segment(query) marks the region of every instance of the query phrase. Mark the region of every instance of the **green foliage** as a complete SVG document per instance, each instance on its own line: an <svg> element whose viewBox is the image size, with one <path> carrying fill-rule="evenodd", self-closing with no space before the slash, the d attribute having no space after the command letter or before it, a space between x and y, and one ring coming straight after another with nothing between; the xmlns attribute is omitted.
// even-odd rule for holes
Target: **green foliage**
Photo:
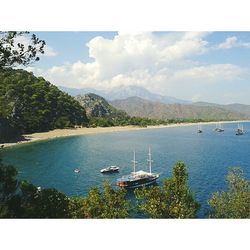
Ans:
<svg viewBox="0 0 250 250"><path fill-rule="evenodd" d="M35 61L39 61L38 53L43 54L44 52L45 41L38 39L35 34L29 35L29 32L19 32L11 31L9 32L0 32L0 69L6 67L14 67L18 65L27 65ZM29 44L21 43L17 38L24 37L29 40Z"/></svg>
<svg viewBox="0 0 250 250"><path fill-rule="evenodd" d="M187 171L185 165L181 162L177 162L173 170L173 175L170 179L165 179L163 187L156 186L140 189L135 189L135 194L138 201L138 205L141 212L146 216L153 218L195 218L197 212L199 208L199 204L195 200L192 194L187 185L188 176Z"/></svg>
<svg viewBox="0 0 250 250"><path fill-rule="evenodd" d="M85 111L75 99L61 91L55 86L46 81L42 77L37 78L31 73L22 70L2 69L0 72L0 129L5 127L5 133L0 132L0 134L15 134L14 131L18 131L21 133L29 133L46 131L57 128L73 127L76 125L86 125L88 122Z"/></svg>
<svg viewBox="0 0 250 250"><path fill-rule="evenodd" d="M228 191L223 191L214 193L208 203L211 206L210 217L215 218L250 218L250 182L244 178L242 170L239 168L232 168L229 172L226 178L228 185Z"/></svg>
<svg viewBox="0 0 250 250"><path fill-rule="evenodd" d="M73 218L130 218L129 208L130 210L130 204L126 198L126 190L122 189L114 190L109 182L105 181L104 186L104 190L102 194L97 187L93 187L85 198L75 198L71 199L70 204L70 208L71 214Z"/></svg>
<svg viewBox="0 0 250 250"><path fill-rule="evenodd" d="M9 166L4 166L2 163L1 158L0 160L0 202L4 202L10 199L14 194L16 190L18 185L18 181L16 179L17 171L13 166L7 165Z"/></svg>
<svg viewBox="0 0 250 250"><path fill-rule="evenodd" d="M1 158L0 159L0 218L10 218L15 216L11 208L20 201L16 199L16 193L18 186L18 182L16 179L17 171L14 167L9 165L7 166L3 165Z"/></svg>

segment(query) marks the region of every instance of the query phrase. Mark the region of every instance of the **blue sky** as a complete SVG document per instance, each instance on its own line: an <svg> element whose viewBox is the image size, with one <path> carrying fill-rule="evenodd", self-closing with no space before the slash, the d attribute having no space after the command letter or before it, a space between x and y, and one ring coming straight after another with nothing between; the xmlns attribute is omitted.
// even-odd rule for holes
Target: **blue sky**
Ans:
<svg viewBox="0 0 250 250"><path fill-rule="evenodd" d="M42 56L40 61L27 69L33 71L35 75L41 75L56 85L78 88L90 87L98 89L110 89L124 85L135 85L143 87L153 92L161 94L189 100L213 102L225 104L230 103L241 103L250 104L250 87L249 83L250 55L250 32L125 32L33 32L46 41L47 45L45 56Z"/></svg>

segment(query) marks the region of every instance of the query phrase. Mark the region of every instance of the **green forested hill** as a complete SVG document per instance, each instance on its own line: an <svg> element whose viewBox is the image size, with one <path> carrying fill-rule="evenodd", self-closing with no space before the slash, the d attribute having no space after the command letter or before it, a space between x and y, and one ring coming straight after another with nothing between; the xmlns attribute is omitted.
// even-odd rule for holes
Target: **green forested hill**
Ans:
<svg viewBox="0 0 250 250"><path fill-rule="evenodd" d="M14 134L13 130L20 133L28 133L46 131L51 129L69 127L76 125L84 125L88 123L85 110L74 98L63 92L46 80L40 77L35 77L33 74L23 70L5 69L0 69L0 139L6 137L6 138L11 137L8 133Z"/></svg>

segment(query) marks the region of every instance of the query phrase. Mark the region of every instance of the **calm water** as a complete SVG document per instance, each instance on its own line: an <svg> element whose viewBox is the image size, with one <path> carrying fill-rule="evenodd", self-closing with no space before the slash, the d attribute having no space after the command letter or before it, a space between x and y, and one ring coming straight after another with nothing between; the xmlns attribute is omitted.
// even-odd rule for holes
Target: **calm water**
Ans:
<svg viewBox="0 0 250 250"><path fill-rule="evenodd" d="M131 160L133 157L133 149L136 149L136 153L138 164L137 169L147 169L147 160L148 146L151 146L153 161L153 171L161 173L159 183L166 177L171 175L172 168L177 160L181 160L185 162L188 168L189 174L189 184L202 206L198 216L204 217L208 208L207 202L212 192L226 188L226 183L224 178L230 166L240 166L244 171L247 178L250 178L250 133L240 136L235 136L234 131L236 124L224 124L225 133L215 133L213 130L216 125L203 125L203 134L196 134L197 126L172 128L150 129L146 130L81 136L58 139L18 146L11 149L4 149L3 154L4 162L12 164L17 167L20 179L25 179L30 181L37 186L46 187L53 187L69 195L85 195L93 185L101 187L105 178L109 179L114 186L117 178L132 171ZM102 175L99 170L108 165L116 165L120 166L120 173L116 173L111 175ZM250 132L250 123L244 123L244 129ZM80 168L81 172L77 174L73 173L75 168Z"/></svg>

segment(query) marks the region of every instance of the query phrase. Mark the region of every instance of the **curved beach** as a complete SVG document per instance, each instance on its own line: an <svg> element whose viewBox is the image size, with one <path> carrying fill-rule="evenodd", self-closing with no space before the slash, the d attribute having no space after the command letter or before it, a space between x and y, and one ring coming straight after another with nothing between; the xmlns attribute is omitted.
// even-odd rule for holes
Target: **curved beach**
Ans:
<svg viewBox="0 0 250 250"><path fill-rule="evenodd" d="M11 143L6 143L0 144L1 147L8 147L23 144L39 141L58 138L62 137L75 136L82 135L97 134L104 133L119 132L137 130L149 129L166 128L171 128L185 126L194 126L198 124L199 123L179 123L175 124L162 125L152 126L143 127L135 126L127 126L105 127L88 128L84 127L80 128L64 129L57 129L50 131L46 132L42 132L30 134L23 134L24 140ZM249 120L243 120L239 121L222 121L219 123L230 123L249 122ZM219 122L201 122L200 124L206 125L209 124L215 124Z"/></svg>

